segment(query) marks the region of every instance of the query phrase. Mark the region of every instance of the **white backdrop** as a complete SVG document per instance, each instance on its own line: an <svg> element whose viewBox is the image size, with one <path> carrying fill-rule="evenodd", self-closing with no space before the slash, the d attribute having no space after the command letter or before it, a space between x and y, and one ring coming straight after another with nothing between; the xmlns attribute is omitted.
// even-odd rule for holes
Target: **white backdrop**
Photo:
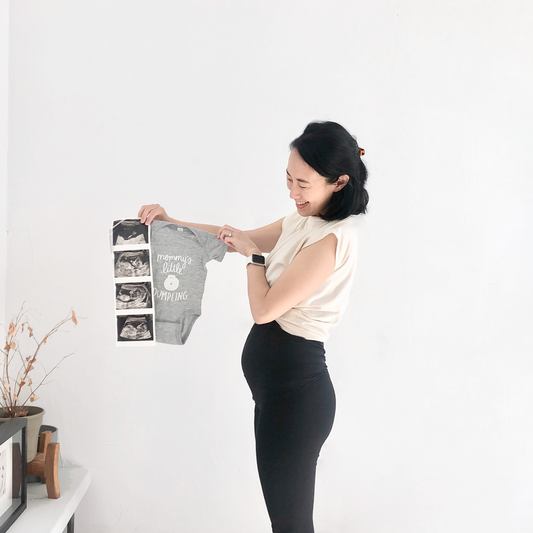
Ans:
<svg viewBox="0 0 533 533"><path fill-rule="evenodd" d="M5 250L7 242L7 166L8 141L8 50L9 28L9 2L0 2L0 250ZM6 266L7 255L5 252L0 254L0 302L5 302ZM4 305L0 303L0 324L4 324Z"/></svg>
<svg viewBox="0 0 533 533"><path fill-rule="evenodd" d="M142 203L160 202L177 219L252 228L275 220L294 210L283 181L289 143L312 120L337 120L358 136L369 168L370 213L360 221L360 260L350 307L326 348L338 399L337 421L319 462L315 518L317 533L472 533L504 533L533 530L533 333L532 232L530 147L533 136L532 5L528 0L439 2L411 0L253 1L18 0L10 2L8 226L6 314L11 315L25 300L44 330L73 308L84 319L74 332L56 337L48 347L48 362L75 349L40 395L46 423L58 426L64 461L90 468L93 482L76 516L78 533L262 533L270 530L254 465L251 398L240 369L240 352L251 323L246 299L244 262L234 255L210 266L201 315L186 346L119 349L114 344L113 288L107 229L115 217L134 216Z"/></svg>

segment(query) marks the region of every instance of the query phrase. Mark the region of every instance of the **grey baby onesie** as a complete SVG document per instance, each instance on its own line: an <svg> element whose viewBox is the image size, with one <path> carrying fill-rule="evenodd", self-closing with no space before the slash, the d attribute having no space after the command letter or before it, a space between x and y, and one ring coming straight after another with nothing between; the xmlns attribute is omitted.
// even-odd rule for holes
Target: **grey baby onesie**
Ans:
<svg viewBox="0 0 533 533"><path fill-rule="evenodd" d="M213 259L221 262L227 250L227 246L214 235L205 231L177 224L158 221L153 221L151 225L151 245L155 315L155 337L157 342L180 345L185 344L195 322L201 314L201 303L207 274L206 263Z"/></svg>

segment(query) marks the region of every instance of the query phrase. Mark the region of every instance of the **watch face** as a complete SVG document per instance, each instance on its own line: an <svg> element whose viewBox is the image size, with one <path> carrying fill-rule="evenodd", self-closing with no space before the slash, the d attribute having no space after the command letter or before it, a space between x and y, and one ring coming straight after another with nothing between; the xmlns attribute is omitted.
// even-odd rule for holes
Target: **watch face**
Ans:
<svg viewBox="0 0 533 533"><path fill-rule="evenodd" d="M252 262L256 263L257 264L265 265L265 260L264 256L255 254L253 254L252 257Z"/></svg>

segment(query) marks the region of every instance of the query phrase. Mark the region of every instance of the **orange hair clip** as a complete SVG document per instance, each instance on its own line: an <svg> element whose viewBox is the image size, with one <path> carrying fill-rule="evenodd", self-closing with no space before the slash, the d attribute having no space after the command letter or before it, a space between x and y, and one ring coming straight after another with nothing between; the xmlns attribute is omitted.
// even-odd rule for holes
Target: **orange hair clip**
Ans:
<svg viewBox="0 0 533 533"><path fill-rule="evenodd" d="M365 155L365 150L363 148L359 148L359 156L361 157Z"/></svg>

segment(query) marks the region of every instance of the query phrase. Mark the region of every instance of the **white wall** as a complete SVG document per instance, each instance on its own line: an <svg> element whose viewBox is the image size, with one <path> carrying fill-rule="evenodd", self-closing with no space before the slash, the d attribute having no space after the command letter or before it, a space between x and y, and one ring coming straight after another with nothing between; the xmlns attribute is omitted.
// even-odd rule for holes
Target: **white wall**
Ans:
<svg viewBox="0 0 533 533"><path fill-rule="evenodd" d="M7 256L6 252L7 238L7 165L8 143L8 65L9 21L9 2L0 2L0 250L3 250L0 254L0 324L5 325L5 298L6 270Z"/></svg>
<svg viewBox="0 0 533 533"><path fill-rule="evenodd" d="M251 399L240 370L240 351L251 323L246 301L244 263L234 256L210 267L202 315L185 346L119 350L114 345L111 268L107 232L115 216L134 216L142 203L161 202L174 217L253 228L293 211L283 180L289 142L313 119L336 119L358 136L369 166L370 214L361 220L359 265L351 306L326 349L338 397L338 418L320 459L315 516L317 533L439 533L499 533L533 529L532 379L533 257L531 245L533 185L530 169L533 75L530 64L532 3L525 1L503 2L335 1L216 2L19 0L11 3L9 219L7 311L12 312L26 299L44 329L72 307L85 318L74 332L56 338L49 348L50 361L74 347L76 351L40 395L46 423L58 425L64 460L90 468L94 481L76 516L78 533L230 533L268 532L269 527L254 466Z"/></svg>

